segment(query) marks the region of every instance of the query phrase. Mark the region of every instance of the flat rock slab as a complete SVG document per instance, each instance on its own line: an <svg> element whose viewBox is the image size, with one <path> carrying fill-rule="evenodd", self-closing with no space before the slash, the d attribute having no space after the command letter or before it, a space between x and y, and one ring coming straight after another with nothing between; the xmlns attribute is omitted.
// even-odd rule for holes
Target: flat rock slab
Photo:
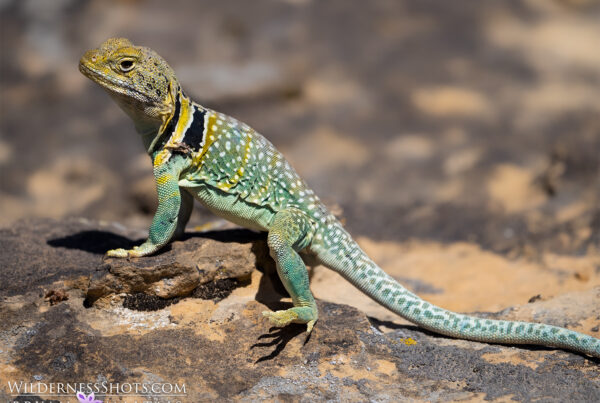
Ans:
<svg viewBox="0 0 600 403"><path fill-rule="evenodd" d="M86 294L86 304L90 305L103 298L141 293L166 299L190 295L201 285L226 279L245 279L257 266L266 267L272 265L263 235L244 230L231 230L214 233L204 233L201 237L187 234L184 240L171 243L158 254L150 257L126 259L104 258L104 252L114 248L129 248L142 242L145 237L144 231L131 231L116 223L101 223L81 218L72 218L60 222L48 219L36 219L20 221L10 228L0 229L0 250L7 251L0 256L0 283L4 285L0 290L0 297L18 295L30 292L44 293L62 284L83 290Z"/></svg>
<svg viewBox="0 0 600 403"><path fill-rule="evenodd" d="M102 297L108 297L124 293L128 294L141 293L166 299L189 296L201 285L227 279L244 280L259 266L272 265L264 237L246 230L230 230L219 233L207 233L200 237L187 235L185 241L177 241L172 243L157 255L148 257L127 259L107 258L101 268L95 272L86 294L86 304L92 304Z"/></svg>
<svg viewBox="0 0 600 403"><path fill-rule="evenodd" d="M56 281L71 281L82 276L86 278L100 267L103 254L110 249L120 247L128 247L133 245L132 239L143 238L144 233L130 231L117 224L101 223L81 218L73 218L61 221L49 219L33 219L20 221L7 228L0 229L0 268L0 285L0 297L20 295L33 291L41 292Z"/></svg>
<svg viewBox="0 0 600 403"><path fill-rule="evenodd" d="M375 320L348 306L319 302L320 319L309 338L303 326L293 325L283 329L271 328L261 315L262 310L286 308L290 304L282 300L281 285L269 266L254 271L227 296L218 300L179 296L175 303L154 311L140 311L109 304L83 307L87 292L82 277L91 285L108 272L118 273L123 267L102 259L100 252L65 246L65 239L81 238L81 224L89 231L119 233L95 222L74 220L67 223L29 221L0 232L2 245L12 242L12 255L2 254L3 261L19 263L19 267L2 265L3 293L0 308L0 399L24 401L7 386L15 382L125 384L145 383L178 384L181 402L225 400L332 401L396 401L406 399L425 401L504 399L556 401L600 401L600 362L570 352L534 347L511 347L456 340L434 335L415 327ZM204 237L196 235L174 245L170 250L141 262L136 261L132 270L151 269L172 263L173 256L181 254L199 272L193 262L218 267L230 257L225 246L234 247L249 262L259 265L263 240L251 233L237 232L248 238L231 240L227 232L207 240L222 245L209 251L211 257L204 264L195 249L202 249ZM63 289L68 297L51 305L42 296L50 287ZM586 299L594 316L600 303L598 290L591 290ZM4 280L16 277L26 272L31 286L17 278L7 293ZM104 401L133 401L132 397L100 395L95 396ZM138 236L122 234L118 247ZM234 268L226 265L220 272L239 274ZM167 396L157 396L153 401L169 401ZM218 249L229 256L220 256Z"/></svg>

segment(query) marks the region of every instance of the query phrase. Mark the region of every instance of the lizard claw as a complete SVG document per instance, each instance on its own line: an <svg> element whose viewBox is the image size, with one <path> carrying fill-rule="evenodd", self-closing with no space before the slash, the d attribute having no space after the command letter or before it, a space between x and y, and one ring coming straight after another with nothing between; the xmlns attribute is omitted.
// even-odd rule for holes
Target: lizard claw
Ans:
<svg viewBox="0 0 600 403"><path fill-rule="evenodd" d="M312 331L314 326L314 325L316 321L317 320L312 320L307 323L307 328L306 332L309 336Z"/></svg>

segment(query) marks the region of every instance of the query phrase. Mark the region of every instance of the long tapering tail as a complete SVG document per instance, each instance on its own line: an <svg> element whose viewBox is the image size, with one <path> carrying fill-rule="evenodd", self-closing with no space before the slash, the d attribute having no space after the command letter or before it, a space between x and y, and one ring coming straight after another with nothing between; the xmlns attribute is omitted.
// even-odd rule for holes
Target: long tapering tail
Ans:
<svg viewBox="0 0 600 403"><path fill-rule="evenodd" d="M327 242L314 247L322 263L340 274L360 290L377 302L406 319L416 324L434 332L462 339L505 344L532 344L571 350L600 358L600 339L564 328L545 324L513 321L484 319L452 312L427 302L405 288L385 272L367 256L338 223L332 231L330 226L328 233L334 233L333 238L338 242Z"/></svg>

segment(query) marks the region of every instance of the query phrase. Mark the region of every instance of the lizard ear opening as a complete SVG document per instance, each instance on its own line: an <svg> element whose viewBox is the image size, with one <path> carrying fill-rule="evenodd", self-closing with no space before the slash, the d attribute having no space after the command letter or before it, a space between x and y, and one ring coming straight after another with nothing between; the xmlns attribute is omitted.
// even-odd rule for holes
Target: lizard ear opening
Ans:
<svg viewBox="0 0 600 403"><path fill-rule="evenodd" d="M177 92L179 91L179 85L174 85L175 83L171 80L168 85L169 101L173 106L174 104L174 100L175 100L177 96Z"/></svg>

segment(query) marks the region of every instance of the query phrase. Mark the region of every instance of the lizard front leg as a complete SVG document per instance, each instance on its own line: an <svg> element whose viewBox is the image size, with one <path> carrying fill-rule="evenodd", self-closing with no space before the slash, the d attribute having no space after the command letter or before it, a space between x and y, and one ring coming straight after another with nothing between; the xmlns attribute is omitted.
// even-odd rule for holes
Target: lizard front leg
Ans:
<svg viewBox="0 0 600 403"><path fill-rule="evenodd" d="M177 159L172 160L155 168L154 173L156 184L159 204L149 229L149 234L148 238L144 243L129 250L123 249L117 249L109 250L106 255L112 257L139 257L151 255L169 243L174 236L182 234L190 214L193 201L190 195L186 193L182 194L178 182L181 169L181 165Z"/></svg>

